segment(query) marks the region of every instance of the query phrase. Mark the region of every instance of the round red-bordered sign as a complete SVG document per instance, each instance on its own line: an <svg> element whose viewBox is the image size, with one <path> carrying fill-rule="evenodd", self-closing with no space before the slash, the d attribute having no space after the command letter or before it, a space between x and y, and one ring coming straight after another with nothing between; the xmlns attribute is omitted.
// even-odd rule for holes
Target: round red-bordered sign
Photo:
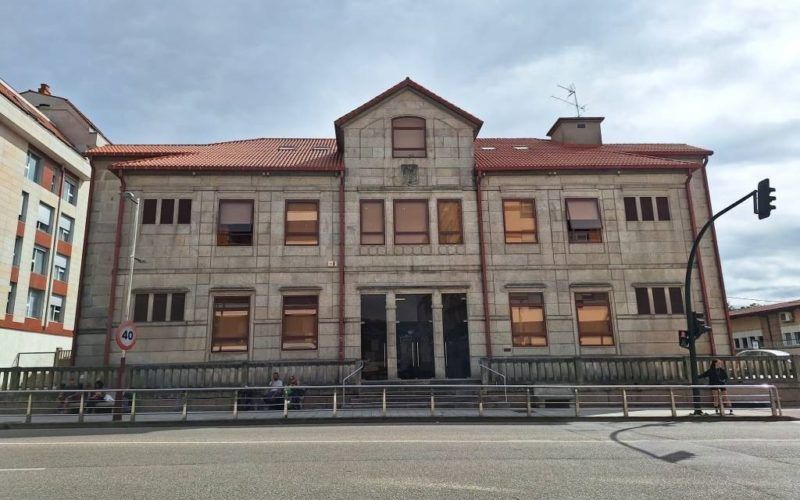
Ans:
<svg viewBox="0 0 800 500"><path fill-rule="evenodd" d="M126 321L119 325L115 336L117 345L121 349L126 351L134 347L137 339L137 332L135 324L131 321Z"/></svg>

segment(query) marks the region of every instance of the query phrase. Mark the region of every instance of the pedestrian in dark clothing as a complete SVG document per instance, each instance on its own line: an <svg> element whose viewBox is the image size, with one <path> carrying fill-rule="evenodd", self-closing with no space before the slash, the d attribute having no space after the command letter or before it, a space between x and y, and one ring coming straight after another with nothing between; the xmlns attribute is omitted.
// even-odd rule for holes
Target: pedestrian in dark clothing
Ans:
<svg viewBox="0 0 800 500"><path fill-rule="evenodd" d="M703 373L698 377L709 379L709 385L712 386L712 393L714 397L714 405L717 413L721 415L724 411L724 405L727 405L730 415L733 415L733 409L725 387L729 376L723 366L722 360L714 359L711 363L710 368Z"/></svg>

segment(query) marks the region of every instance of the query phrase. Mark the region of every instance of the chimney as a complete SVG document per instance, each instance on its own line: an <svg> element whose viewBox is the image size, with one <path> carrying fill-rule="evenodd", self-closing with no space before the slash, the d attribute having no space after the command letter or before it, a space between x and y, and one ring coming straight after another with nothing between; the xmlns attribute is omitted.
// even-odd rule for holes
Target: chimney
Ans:
<svg viewBox="0 0 800 500"><path fill-rule="evenodd" d="M39 88L38 91L39 94L50 96L51 94L49 85L45 83L41 83Z"/></svg>
<svg viewBox="0 0 800 500"><path fill-rule="evenodd" d="M602 117L563 117L558 119L550 129L547 134L553 141L565 144L584 145L602 145L601 128L601 122L605 119Z"/></svg>

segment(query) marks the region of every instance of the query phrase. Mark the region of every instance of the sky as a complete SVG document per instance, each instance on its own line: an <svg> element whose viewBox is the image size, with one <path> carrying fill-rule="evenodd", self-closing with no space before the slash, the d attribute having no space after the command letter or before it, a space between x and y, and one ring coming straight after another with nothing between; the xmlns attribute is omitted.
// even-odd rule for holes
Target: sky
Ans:
<svg viewBox="0 0 800 500"><path fill-rule="evenodd" d="M758 181L768 176L777 190L777 211L760 222L747 203L719 220L717 228L729 301L736 306L800 298L800 192L800 2L790 1L490 1L251 1L1 0L0 9L0 77L20 91L48 82L54 94L69 98L116 143L202 143L254 137L333 137L333 120L408 76L485 121L480 137L543 137L557 116L571 116L572 109L550 97L559 94L558 84L574 84L589 116L604 116L604 142L680 142L715 150L708 165L713 205L719 209L754 189Z"/></svg>

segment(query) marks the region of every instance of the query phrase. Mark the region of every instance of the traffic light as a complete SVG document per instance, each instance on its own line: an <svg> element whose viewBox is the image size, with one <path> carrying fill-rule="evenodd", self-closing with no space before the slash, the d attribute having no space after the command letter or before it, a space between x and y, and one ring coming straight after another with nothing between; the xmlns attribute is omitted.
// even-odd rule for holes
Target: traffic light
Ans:
<svg viewBox="0 0 800 500"><path fill-rule="evenodd" d="M693 319L694 329L693 327L694 338L696 339L703 335L704 333L711 332L712 328L708 325L707 326L705 316L703 313L693 312Z"/></svg>
<svg viewBox="0 0 800 500"><path fill-rule="evenodd" d="M679 339L679 345L680 347L688 349L689 347L689 339L688 332L685 330L679 330L678 341Z"/></svg>
<svg viewBox="0 0 800 500"><path fill-rule="evenodd" d="M777 199L773 194L777 189L770 187L769 179L768 178L758 182L757 197L757 212L759 219L763 219L769 217L772 210L777 209L772 203Z"/></svg>

